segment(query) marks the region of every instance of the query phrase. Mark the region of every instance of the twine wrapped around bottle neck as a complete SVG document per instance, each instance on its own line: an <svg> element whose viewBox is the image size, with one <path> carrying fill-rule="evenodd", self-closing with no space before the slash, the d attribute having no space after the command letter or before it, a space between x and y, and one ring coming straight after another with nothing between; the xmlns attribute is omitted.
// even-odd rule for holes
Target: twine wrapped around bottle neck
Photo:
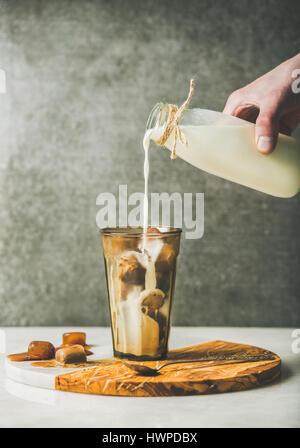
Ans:
<svg viewBox="0 0 300 448"><path fill-rule="evenodd" d="M171 159L176 159L176 147L178 138L185 147L187 147L188 142L178 123L184 111L187 107L190 101L194 91L194 81L195 80L191 79L190 84L190 88L188 96L184 103L179 107L177 105L169 104L169 113L168 118L163 135L157 140L155 141L159 146L163 146L166 142L170 136L174 130L174 141L171 152Z"/></svg>

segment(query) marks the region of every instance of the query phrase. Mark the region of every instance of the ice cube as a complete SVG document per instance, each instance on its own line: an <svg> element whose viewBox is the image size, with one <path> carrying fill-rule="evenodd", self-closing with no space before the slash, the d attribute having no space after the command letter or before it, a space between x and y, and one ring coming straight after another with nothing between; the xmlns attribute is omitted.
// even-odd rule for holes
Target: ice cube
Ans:
<svg viewBox="0 0 300 448"><path fill-rule="evenodd" d="M45 341L33 341L29 344L28 349L28 355L30 359L43 360L45 360L50 359L55 357L55 348L52 343Z"/></svg>
<svg viewBox="0 0 300 448"><path fill-rule="evenodd" d="M84 346L86 345L86 333L82 332L68 332L63 334L63 345L73 345L78 344Z"/></svg>
<svg viewBox="0 0 300 448"><path fill-rule="evenodd" d="M164 244L162 239L160 238L150 238L152 237L147 238L145 235L141 241L140 247L142 252L142 253L146 253L149 257L151 261L155 261L159 255L162 249Z"/></svg>
<svg viewBox="0 0 300 448"><path fill-rule="evenodd" d="M71 345L71 346L59 349L56 353L56 359L59 363L64 364L78 363L82 362L86 362L86 354L84 349L82 345Z"/></svg>
<svg viewBox="0 0 300 448"><path fill-rule="evenodd" d="M147 234L159 234L161 233L159 229L155 227L149 227L147 230Z"/></svg>
<svg viewBox="0 0 300 448"><path fill-rule="evenodd" d="M141 293L140 298L141 306L146 309L146 314L153 311L157 310L162 306L164 302L165 294L162 290L158 289L154 289L150 290L145 290Z"/></svg>
<svg viewBox="0 0 300 448"><path fill-rule="evenodd" d="M145 282L145 276L146 270L144 266L140 262L134 252L131 252L127 254L120 257L119 266L119 278L122 282L127 283L133 285L142 285L144 288Z"/></svg>

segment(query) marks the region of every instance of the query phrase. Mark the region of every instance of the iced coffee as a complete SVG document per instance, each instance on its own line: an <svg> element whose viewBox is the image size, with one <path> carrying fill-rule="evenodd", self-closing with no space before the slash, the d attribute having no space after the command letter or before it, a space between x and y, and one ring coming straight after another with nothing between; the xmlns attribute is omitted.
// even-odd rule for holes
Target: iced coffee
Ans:
<svg viewBox="0 0 300 448"><path fill-rule="evenodd" d="M142 360L164 358L167 353L170 322L176 271L176 262L179 249L181 229L163 227L157 228L149 227L146 234L142 228L110 228L102 230L102 239L109 299L114 355L123 358Z"/></svg>

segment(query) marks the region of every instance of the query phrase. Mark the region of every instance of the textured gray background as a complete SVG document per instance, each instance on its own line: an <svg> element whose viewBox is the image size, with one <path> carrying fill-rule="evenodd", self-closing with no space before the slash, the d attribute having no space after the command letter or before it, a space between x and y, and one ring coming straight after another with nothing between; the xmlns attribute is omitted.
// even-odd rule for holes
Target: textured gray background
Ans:
<svg viewBox="0 0 300 448"><path fill-rule="evenodd" d="M103 325L109 322L101 244L95 222L97 194L106 191L117 192L118 184L129 184L130 192L143 190L143 153L141 142L146 120L152 106L161 99L180 104L185 98L190 77L196 74L197 87L192 105L221 110L230 92L300 51L300 1L173 1L63 1L0 1L0 66L7 71L7 95L0 95L1 169L0 240L1 246L0 325ZM299 198L277 199L206 174L178 159L171 163L168 151L152 149L150 187L152 191L205 192L205 235L200 241L182 240L173 322L178 325L238 325L299 326L300 265Z"/></svg>

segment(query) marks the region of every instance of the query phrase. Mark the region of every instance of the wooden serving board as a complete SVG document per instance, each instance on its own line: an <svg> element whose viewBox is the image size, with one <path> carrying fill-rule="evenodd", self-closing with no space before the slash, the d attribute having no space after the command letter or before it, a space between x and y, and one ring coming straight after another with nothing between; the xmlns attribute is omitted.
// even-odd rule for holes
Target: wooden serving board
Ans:
<svg viewBox="0 0 300 448"><path fill-rule="evenodd" d="M213 361L202 363L177 364L168 366L162 370L160 375L152 377L139 376L129 369L118 359L103 360L103 365L83 369L72 372L59 374L55 378L55 388L59 390L91 394L127 396L170 396L219 393L249 389L270 383L280 377L280 371L281 361L279 356L267 350L253 346L221 341L213 341L193 346L169 351L168 360L181 360L194 359L211 356L238 355L274 355L274 360L268 360L251 362L231 361ZM143 364L152 367L157 367L166 361L143 362Z"/></svg>

